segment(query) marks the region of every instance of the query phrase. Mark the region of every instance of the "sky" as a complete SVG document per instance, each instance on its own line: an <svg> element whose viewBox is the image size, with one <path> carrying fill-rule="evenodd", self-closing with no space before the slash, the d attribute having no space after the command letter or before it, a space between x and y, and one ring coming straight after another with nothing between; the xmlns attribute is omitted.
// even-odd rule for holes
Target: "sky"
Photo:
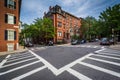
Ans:
<svg viewBox="0 0 120 80"><path fill-rule="evenodd" d="M61 6L61 8L65 11L70 13L78 17L80 17L84 18L88 16L92 16L96 18L97 20L99 17L100 13L104 11L105 10L110 6L112 6L116 4L120 3L120 0L22 0L21 13L20 19L22 22L23 23L32 24L35 19L38 18L43 18L44 12L48 12L49 8L49 6L53 6L57 5Z"/></svg>

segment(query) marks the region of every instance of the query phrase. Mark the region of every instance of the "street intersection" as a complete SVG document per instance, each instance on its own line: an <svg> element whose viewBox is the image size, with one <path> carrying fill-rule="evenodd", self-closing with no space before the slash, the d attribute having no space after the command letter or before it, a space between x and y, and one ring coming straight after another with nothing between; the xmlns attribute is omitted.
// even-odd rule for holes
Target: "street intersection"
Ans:
<svg viewBox="0 0 120 80"><path fill-rule="evenodd" d="M60 46L56 46L44 47L38 48L40 47L35 48L31 48L27 51L20 53L11 54L3 56L0 56L0 80L120 80L120 51L114 50L108 48L103 46L91 45L62 45Z"/></svg>

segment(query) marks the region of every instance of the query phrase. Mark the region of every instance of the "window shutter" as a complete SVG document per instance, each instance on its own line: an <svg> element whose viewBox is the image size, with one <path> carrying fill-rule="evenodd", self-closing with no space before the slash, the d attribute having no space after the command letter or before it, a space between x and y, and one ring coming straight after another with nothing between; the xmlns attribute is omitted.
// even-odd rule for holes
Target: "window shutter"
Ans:
<svg viewBox="0 0 120 80"><path fill-rule="evenodd" d="M14 31L14 40L16 40L16 31Z"/></svg>
<svg viewBox="0 0 120 80"><path fill-rule="evenodd" d="M9 15L5 14L5 23L8 23L8 16Z"/></svg>
<svg viewBox="0 0 120 80"><path fill-rule="evenodd" d="M7 7L7 0L4 0L4 6Z"/></svg>
<svg viewBox="0 0 120 80"><path fill-rule="evenodd" d="M5 32L4 37L5 35L5 40L9 39L8 38L8 31L6 29Z"/></svg>
<svg viewBox="0 0 120 80"><path fill-rule="evenodd" d="M16 16L14 16L14 24L16 24Z"/></svg>
<svg viewBox="0 0 120 80"><path fill-rule="evenodd" d="M16 9L16 2L14 0L14 9Z"/></svg>

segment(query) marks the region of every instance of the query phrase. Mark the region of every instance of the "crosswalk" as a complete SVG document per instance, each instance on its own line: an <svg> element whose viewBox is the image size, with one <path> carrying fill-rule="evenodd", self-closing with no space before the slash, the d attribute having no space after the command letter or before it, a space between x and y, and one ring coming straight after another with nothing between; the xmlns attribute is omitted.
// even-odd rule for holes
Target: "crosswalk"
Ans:
<svg viewBox="0 0 120 80"><path fill-rule="evenodd" d="M27 52L15 54L8 55L0 64L0 80L22 80L21 79L25 80L26 77L32 77L30 78L34 79L34 76L31 76L34 74L40 72L45 69L50 69L56 77L60 75L64 72L66 71L75 77L79 80L120 80L120 51L108 49L104 49L100 50L95 52L96 53L91 53L86 56L79 59L73 62L72 62L64 67L63 67L59 69L55 68L57 69L51 70L54 68L50 68L52 67L52 63L51 66L51 67L48 65L47 60L45 63L41 58L37 57L31 53L32 51L31 52ZM93 46L96 47L97 49L97 46ZM40 76L38 75L37 75L38 77ZM45 77L47 77L46 75ZM7 79L6 78L7 76Z"/></svg>

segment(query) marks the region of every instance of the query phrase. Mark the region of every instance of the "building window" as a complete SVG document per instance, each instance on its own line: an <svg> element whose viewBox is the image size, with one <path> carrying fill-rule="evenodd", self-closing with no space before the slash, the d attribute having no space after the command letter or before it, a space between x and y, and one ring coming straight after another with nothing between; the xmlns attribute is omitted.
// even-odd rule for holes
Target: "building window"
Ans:
<svg viewBox="0 0 120 80"><path fill-rule="evenodd" d="M62 22L58 22L58 27L62 27Z"/></svg>
<svg viewBox="0 0 120 80"><path fill-rule="evenodd" d="M14 43L8 43L7 46L8 51L13 51L14 49Z"/></svg>
<svg viewBox="0 0 120 80"><path fill-rule="evenodd" d="M12 24L16 24L16 17L11 14L5 14L5 23Z"/></svg>
<svg viewBox="0 0 120 80"><path fill-rule="evenodd" d="M60 15L58 15L58 19L62 19L62 16Z"/></svg>
<svg viewBox="0 0 120 80"><path fill-rule="evenodd" d="M12 41L16 40L16 31L12 30L5 30L5 40Z"/></svg>
<svg viewBox="0 0 120 80"><path fill-rule="evenodd" d="M58 31L58 36L61 37L62 36L62 32L60 31Z"/></svg>
<svg viewBox="0 0 120 80"><path fill-rule="evenodd" d="M4 0L5 2L5 6L11 9L16 9L16 2L13 0Z"/></svg>

